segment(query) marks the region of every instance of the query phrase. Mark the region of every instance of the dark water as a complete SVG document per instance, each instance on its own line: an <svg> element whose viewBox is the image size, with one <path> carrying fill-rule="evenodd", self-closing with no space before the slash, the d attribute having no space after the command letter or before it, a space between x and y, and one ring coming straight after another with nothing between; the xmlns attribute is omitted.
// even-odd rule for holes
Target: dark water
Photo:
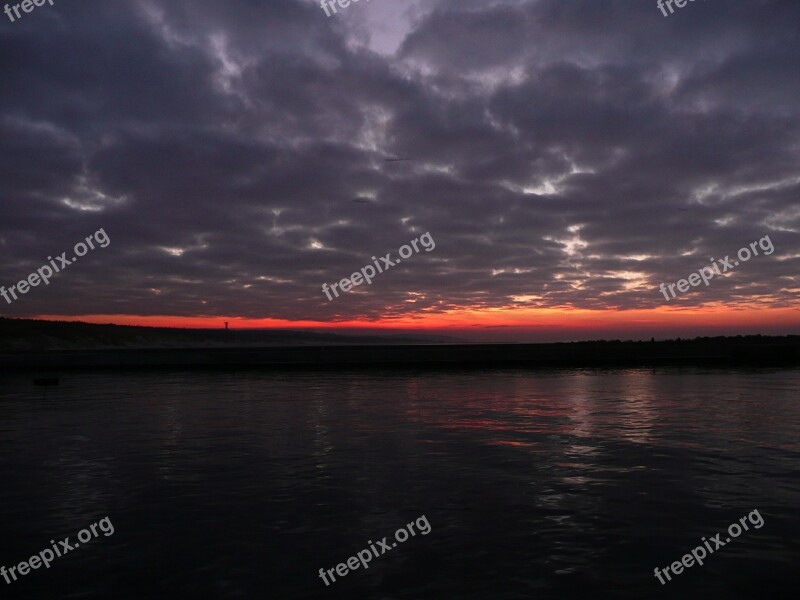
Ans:
<svg viewBox="0 0 800 600"><path fill-rule="evenodd" d="M800 371L628 370L614 371L357 372L88 374L69 375L44 398L28 377L0 379L0 564L11 567L83 528L108 516L115 529L9 585L0 579L3 598L340 598L344 599L719 598L796 597L800 564ZM763 528L751 529L662 587L653 570L671 564L698 545L754 510L763 517ZM326 587L318 575L373 543L425 514L430 528Z"/></svg>

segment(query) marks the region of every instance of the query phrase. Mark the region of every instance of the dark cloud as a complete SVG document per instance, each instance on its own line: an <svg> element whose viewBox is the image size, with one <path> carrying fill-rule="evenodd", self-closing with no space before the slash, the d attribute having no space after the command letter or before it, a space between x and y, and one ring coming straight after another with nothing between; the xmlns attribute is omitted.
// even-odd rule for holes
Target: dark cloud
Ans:
<svg viewBox="0 0 800 600"><path fill-rule="evenodd" d="M409 6L407 15L373 1L327 19L317 3L287 0L145 0L113 3L90 0L45 5L14 23L0 20L0 275L8 286L102 227L112 239L110 247L89 253L46 288L39 287L2 311L9 315L97 313L242 316L324 320L379 316L462 307L526 306L630 309L662 306L658 284L677 280L769 233L776 249L772 256L755 258L732 275L680 299L682 307L712 302L792 307L798 301L800 158L800 4L791 0L755 0L745 3L694 2L665 19L653 2L577 0L485 1L446 0ZM339 280L429 230L437 248L405 262L357 293L328 304L320 287ZM404 36L390 53L370 28L383 15Z"/></svg>

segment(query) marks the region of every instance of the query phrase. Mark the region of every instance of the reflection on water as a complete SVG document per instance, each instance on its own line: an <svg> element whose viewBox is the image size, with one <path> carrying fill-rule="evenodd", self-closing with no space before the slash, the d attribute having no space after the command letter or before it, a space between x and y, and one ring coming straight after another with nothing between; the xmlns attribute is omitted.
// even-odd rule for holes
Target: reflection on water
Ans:
<svg viewBox="0 0 800 600"><path fill-rule="evenodd" d="M0 534L3 540L0 564L12 565L106 515L115 523L115 535L13 583L13 597L170 598L192 595L211 598L450 598L639 598L662 594L678 597L756 598L767 581L780 596L792 588L800 529L797 518L800 495L800 371L629 370L425 372L80 374L62 377L62 385L43 398L26 378L0 380ZM766 524L662 588L652 574L753 508L764 514ZM317 575L424 513L433 531L326 588Z"/></svg>

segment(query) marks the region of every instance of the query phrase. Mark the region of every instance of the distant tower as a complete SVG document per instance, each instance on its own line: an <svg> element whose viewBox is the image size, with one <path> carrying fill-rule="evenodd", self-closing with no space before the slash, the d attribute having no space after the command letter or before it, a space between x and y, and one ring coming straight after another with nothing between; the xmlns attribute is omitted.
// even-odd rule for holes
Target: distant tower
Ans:
<svg viewBox="0 0 800 600"><path fill-rule="evenodd" d="M228 322L225 322L225 329L227 332L228 328Z"/></svg>

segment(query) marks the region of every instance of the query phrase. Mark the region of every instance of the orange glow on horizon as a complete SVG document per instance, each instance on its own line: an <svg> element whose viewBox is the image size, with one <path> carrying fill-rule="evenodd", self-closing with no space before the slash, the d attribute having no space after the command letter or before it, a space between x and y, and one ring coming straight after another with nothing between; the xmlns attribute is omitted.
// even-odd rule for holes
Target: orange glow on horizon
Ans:
<svg viewBox="0 0 800 600"><path fill-rule="evenodd" d="M637 330L657 329L662 331L682 327L724 327L728 328L783 327L800 332L800 308L769 308L749 309L715 306L699 308L660 307L656 309L628 310L543 309L539 308L489 309L466 309L431 312L372 320L359 319L339 321L293 320L267 318L257 319L233 316L197 316L87 315L38 315L32 318L67 321L81 321L90 323L180 328L203 328L220 329L227 320L232 329L305 329L441 330L464 330L504 328L528 331L543 328L554 330L562 329L589 333L606 329Z"/></svg>

